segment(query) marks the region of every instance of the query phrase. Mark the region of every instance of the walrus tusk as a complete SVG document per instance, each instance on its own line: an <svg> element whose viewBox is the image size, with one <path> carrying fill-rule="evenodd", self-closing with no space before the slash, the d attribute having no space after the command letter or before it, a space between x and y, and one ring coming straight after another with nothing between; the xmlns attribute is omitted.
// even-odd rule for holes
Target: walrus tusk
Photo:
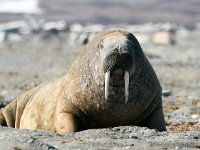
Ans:
<svg viewBox="0 0 200 150"><path fill-rule="evenodd" d="M107 101L108 97L108 91L110 78L110 71L109 71L105 73L105 98Z"/></svg>
<svg viewBox="0 0 200 150"><path fill-rule="evenodd" d="M129 95L129 72L127 71L126 70L124 75L125 89L125 103L129 102L128 101Z"/></svg>

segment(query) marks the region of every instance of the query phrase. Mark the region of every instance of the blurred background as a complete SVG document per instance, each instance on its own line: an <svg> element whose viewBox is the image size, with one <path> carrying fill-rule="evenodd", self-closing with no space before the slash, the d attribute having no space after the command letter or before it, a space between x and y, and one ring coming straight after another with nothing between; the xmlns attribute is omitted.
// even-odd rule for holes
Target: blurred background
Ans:
<svg viewBox="0 0 200 150"><path fill-rule="evenodd" d="M68 23L76 23L87 24L91 23L110 24L127 24L153 22L163 22L186 23L192 23L196 22L200 20L200 10L199 8L200 4L200 0L151 0L145 1L147 0L122 0L124 1L118 0L60 0L0 0L0 22L9 21L19 19L23 19L23 14L28 13L33 14L37 18L48 20L64 20Z"/></svg>
<svg viewBox="0 0 200 150"><path fill-rule="evenodd" d="M107 28L114 27L120 27L134 34L139 41L145 53L156 72L163 88L163 101L164 109L168 130L178 130L182 131L191 130L200 130L200 38L200 0L0 0L0 107L5 106L17 96L29 89L53 78L65 75L73 62L83 48L85 44L99 32Z"/></svg>

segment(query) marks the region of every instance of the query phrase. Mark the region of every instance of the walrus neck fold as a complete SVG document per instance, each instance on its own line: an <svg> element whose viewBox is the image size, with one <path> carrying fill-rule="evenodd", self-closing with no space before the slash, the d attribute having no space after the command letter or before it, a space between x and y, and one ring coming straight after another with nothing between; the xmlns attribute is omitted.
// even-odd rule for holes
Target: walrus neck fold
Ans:
<svg viewBox="0 0 200 150"><path fill-rule="evenodd" d="M128 101L129 95L129 72L127 71L125 71L124 75L125 91L124 89L125 93L125 103L129 102ZM110 75L110 71L109 71L105 73L105 99L108 100L109 90Z"/></svg>

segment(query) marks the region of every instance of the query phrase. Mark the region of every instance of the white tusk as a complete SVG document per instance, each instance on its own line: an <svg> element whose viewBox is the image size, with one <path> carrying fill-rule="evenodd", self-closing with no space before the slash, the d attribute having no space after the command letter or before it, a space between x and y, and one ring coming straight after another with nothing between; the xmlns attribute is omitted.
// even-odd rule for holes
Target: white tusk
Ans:
<svg viewBox="0 0 200 150"><path fill-rule="evenodd" d="M105 73L105 98L107 101L108 97L108 91L110 78L110 71L109 71Z"/></svg>
<svg viewBox="0 0 200 150"><path fill-rule="evenodd" d="M125 103L129 102L128 101L129 95L129 72L127 71L126 70L124 75L125 89Z"/></svg>

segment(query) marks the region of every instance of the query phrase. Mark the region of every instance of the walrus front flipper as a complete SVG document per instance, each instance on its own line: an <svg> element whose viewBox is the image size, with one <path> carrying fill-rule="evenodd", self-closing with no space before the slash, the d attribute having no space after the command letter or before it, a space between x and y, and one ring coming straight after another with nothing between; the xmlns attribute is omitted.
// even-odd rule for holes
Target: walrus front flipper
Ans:
<svg viewBox="0 0 200 150"><path fill-rule="evenodd" d="M56 132L63 135L63 134L73 132L77 132L79 130L79 126L78 128L79 124L78 117L77 117L74 115L70 113L66 113L65 112L58 114L57 122L58 121L56 125Z"/></svg>
<svg viewBox="0 0 200 150"><path fill-rule="evenodd" d="M145 119L144 123L144 127L145 126L151 129L155 129L159 131L166 131L166 126L164 118L164 115L162 107L162 99L161 94L158 94L154 99L154 101L160 101L160 103L158 105L149 116Z"/></svg>
<svg viewBox="0 0 200 150"><path fill-rule="evenodd" d="M0 115L0 125L6 126L9 127L15 127L16 110L16 100L15 100L9 104L1 110Z"/></svg>
<svg viewBox="0 0 200 150"><path fill-rule="evenodd" d="M162 108L158 109L156 109L148 118L146 121L146 126L151 129L157 129L159 131L166 131L166 127L164 119L164 116Z"/></svg>

